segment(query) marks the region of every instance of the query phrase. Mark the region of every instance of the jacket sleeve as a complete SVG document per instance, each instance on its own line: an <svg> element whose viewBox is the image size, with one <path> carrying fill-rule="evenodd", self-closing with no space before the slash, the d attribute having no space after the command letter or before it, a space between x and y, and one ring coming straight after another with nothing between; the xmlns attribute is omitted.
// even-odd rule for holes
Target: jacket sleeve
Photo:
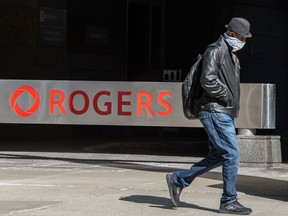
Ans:
<svg viewBox="0 0 288 216"><path fill-rule="evenodd" d="M221 70L219 67L221 55L220 50L216 47L208 47L204 53L203 60L202 72L200 81L203 88L211 98L215 99L215 103L216 102L226 107L230 104L229 101L231 97L230 93L227 87L224 83L220 81L219 76L219 70Z"/></svg>

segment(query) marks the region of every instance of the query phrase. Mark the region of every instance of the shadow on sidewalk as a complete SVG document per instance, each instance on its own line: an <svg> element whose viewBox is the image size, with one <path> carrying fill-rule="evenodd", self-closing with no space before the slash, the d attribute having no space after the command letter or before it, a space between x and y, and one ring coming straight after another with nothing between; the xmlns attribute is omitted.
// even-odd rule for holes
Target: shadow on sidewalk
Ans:
<svg viewBox="0 0 288 216"><path fill-rule="evenodd" d="M272 178L253 176L243 175L239 174L237 178L237 191L240 192L251 195L266 198L273 199L281 201L285 201L288 202L288 181L275 179L275 178L276 177ZM220 173L212 172L208 172L201 176L203 178L218 180L222 180L222 174ZM221 184L215 184L208 187L210 187L222 189L223 185Z"/></svg>
<svg viewBox="0 0 288 216"><path fill-rule="evenodd" d="M150 207L152 207L164 209L169 209L169 210L173 209L177 210L176 209L171 202L170 198L152 196L142 195L130 195L132 196L122 197L119 200L132 202L136 203L140 203L151 204ZM216 213L218 213L218 211L219 210L202 207L188 203L184 202L180 202L180 203L179 207L183 208L191 208L208 211Z"/></svg>
<svg viewBox="0 0 288 216"><path fill-rule="evenodd" d="M155 172L161 172L166 173L181 170L178 168L173 168L165 165L171 163L175 164L178 162L172 161L163 161L163 159L160 161L131 160L95 159L80 159L60 157L49 157L29 155L13 154L8 153L6 154L0 153L0 158L3 158L11 160L53 160L62 161L67 163L71 163L95 165L99 165L109 167L138 170L144 171ZM288 181L284 180L280 180L273 178L254 176L242 175L238 175L237 186L237 191L254 196L256 196L283 201L288 201ZM221 181L222 177L221 173L211 171L206 173L198 178L206 178ZM137 201L146 201L145 200L149 201L147 197L143 196L136 196L132 198ZM160 204L166 206L167 200L163 198L151 197L156 203L158 199L162 199ZM222 189L222 184L214 184L208 186L211 187ZM157 165L153 165L153 162L157 163ZM179 164L183 164L183 162L179 162ZM287 173L287 170L282 171Z"/></svg>

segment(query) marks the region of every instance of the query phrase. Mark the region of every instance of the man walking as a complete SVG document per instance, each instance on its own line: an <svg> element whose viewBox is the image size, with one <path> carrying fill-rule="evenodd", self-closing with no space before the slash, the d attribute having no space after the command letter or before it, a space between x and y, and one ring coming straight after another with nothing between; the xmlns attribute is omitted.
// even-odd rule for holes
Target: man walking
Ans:
<svg viewBox="0 0 288 216"><path fill-rule="evenodd" d="M212 169L222 165L223 187L223 191L220 202L219 213L240 214L238 215L251 214L252 210L240 204L237 200L236 184L239 162L239 151L234 122L234 118L238 117L240 100L240 64L236 52L245 46L246 38L252 37L250 30L250 24L245 18L233 17L227 26L227 30L217 41L207 47L204 53L203 60L202 72L200 80L201 85L204 90L199 100L199 110L198 117L202 124L209 138L209 152L205 158L192 166L189 170L175 172L166 175L166 179L168 186L171 200L176 207L180 202L180 194L184 188L189 186L196 177Z"/></svg>

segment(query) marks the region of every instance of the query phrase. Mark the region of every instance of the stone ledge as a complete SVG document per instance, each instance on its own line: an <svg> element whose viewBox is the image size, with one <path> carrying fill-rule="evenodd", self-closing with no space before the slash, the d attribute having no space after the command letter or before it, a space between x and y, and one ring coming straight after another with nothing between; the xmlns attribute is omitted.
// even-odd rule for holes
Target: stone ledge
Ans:
<svg viewBox="0 0 288 216"><path fill-rule="evenodd" d="M274 167L280 165L282 161L281 148L280 136L269 136L251 135L253 136L238 135L238 140L240 151L240 166L245 167Z"/></svg>

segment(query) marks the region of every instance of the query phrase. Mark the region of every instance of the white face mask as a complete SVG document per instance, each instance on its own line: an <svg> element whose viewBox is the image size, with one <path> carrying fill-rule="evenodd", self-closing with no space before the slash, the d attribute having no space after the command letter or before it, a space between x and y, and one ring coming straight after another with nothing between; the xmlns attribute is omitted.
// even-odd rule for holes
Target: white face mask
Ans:
<svg viewBox="0 0 288 216"><path fill-rule="evenodd" d="M225 37L226 40L233 49L232 51L235 52L243 48L245 44L245 42L243 41L241 41L235 37L231 37L226 34Z"/></svg>

